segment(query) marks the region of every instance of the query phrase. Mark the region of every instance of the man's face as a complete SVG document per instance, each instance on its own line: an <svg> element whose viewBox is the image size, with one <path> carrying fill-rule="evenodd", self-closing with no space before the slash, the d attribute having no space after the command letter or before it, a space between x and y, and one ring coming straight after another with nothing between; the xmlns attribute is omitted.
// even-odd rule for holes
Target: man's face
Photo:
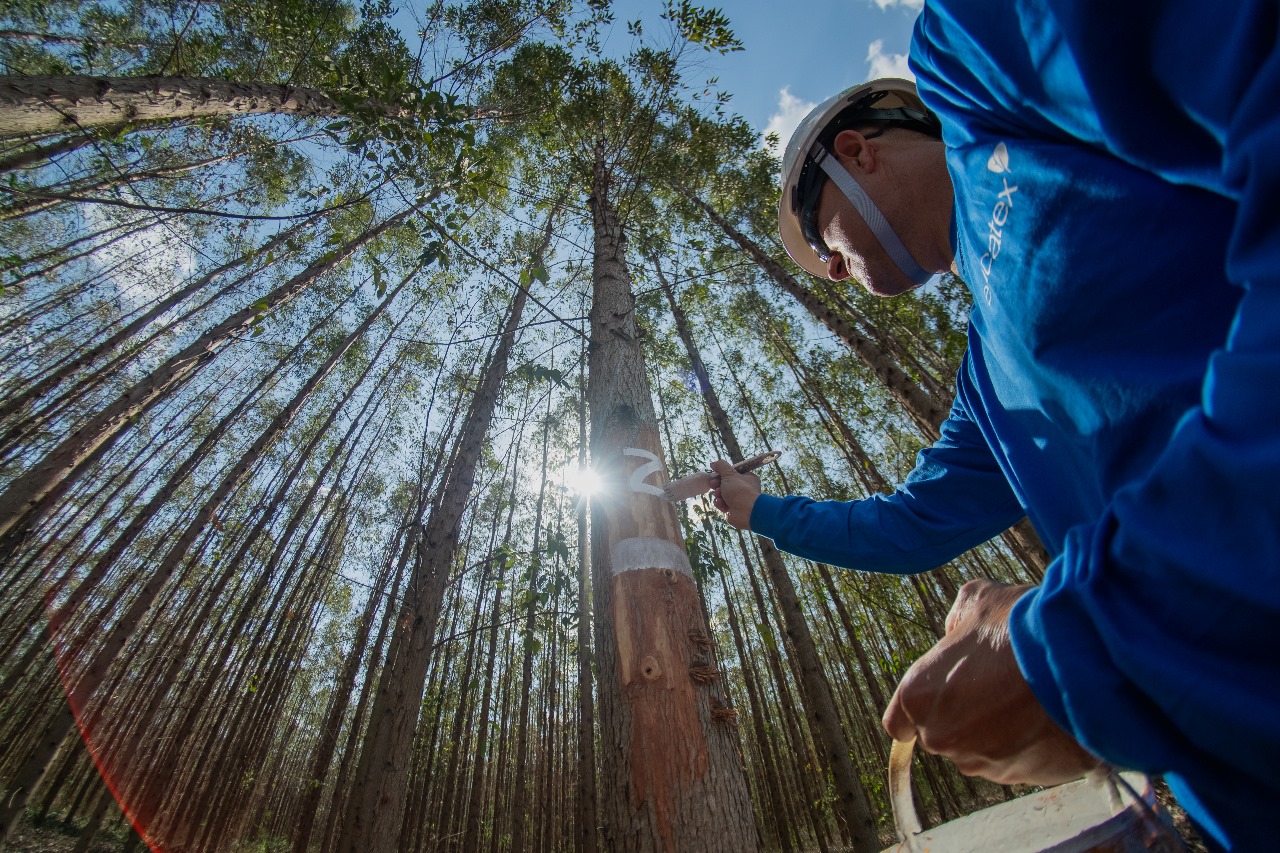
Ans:
<svg viewBox="0 0 1280 853"><path fill-rule="evenodd" d="M884 297L900 295L917 287L893 262L876 237L838 187L829 179L820 194L816 211L816 226L831 255L827 262L827 276L837 282L852 277L873 294ZM871 193L875 194L872 186L863 185Z"/></svg>

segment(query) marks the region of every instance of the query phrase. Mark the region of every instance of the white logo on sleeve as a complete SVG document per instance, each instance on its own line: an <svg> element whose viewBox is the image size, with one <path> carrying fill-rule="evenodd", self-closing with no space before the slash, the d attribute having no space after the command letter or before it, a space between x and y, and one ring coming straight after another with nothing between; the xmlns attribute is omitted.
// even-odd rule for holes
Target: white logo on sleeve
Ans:
<svg viewBox="0 0 1280 853"><path fill-rule="evenodd" d="M1002 248L1005 226L1009 219L1014 208L1013 195L1019 190L1016 184L1011 185L1008 178L1012 175L1010 167L1008 148L1004 142L999 142L987 162L987 166L990 172L1001 175L1002 188L990 213L986 226L987 232L986 236L987 250L980 259L980 267L989 286L983 291L989 305L992 301L989 283L992 267Z"/></svg>
<svg viewBox="0 0 1280 853"><path fill-rule="evenodd" d="M994 151L987 164L988 169L992 172L998 174L1009 172L1009 161L1008 150L1004 142L1000 142L996 146Z"/></svg>

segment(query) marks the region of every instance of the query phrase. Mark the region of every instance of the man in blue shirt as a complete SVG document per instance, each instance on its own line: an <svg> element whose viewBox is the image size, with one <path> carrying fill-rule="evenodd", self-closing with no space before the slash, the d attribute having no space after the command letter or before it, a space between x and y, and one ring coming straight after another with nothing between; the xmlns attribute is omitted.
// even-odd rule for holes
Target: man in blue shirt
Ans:
<svg viewBox="0 0 1280 853"><path fill-rule="evenodd" d="M916 26L910 61L919 87L893 79L855 87L819 106L797 130L785 155L779 231L792 258L813 274L855 278L877 295L905 293L936 272L955 270L974 292L968 346L949 419L896 494L848 503L759 495L759 480L719 464L718 504L733 525L770 537L790 553L861 570L908 572L936 567L1028 515L1054 558L1039 588L968 584L948 617L948 636L909 670L884 717L888 733L954 759L962 771L1006 782L1052 783L1079 775L1099 760L1164 775L1215 848L1272 851L1267 813L1280 791L1280 672L1276 636L1280 623L1280 8L1274 0L1129 0L928 0Z"/></svg>

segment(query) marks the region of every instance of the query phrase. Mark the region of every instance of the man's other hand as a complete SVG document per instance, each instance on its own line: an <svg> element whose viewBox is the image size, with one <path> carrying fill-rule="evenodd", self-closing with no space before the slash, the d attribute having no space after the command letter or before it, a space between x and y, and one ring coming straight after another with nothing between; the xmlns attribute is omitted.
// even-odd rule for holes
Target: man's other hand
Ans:
<svg viewBox="0 0 1280 853"><path fill-rule="evenodd" d="M980 776L1001 784L1023 783L1052 786L1081 776L1100 763L1050 718L1033 694L1017 664L1010 641L1008 619L1013 604L1032 586L1006 586L985 579L964 584L947 618L945 636L906 672L883 717L884 728L896 740L908 740L915 735L925 750L951 759L965 775Z"/></svg>
<svg viewBox="0 0 1280 853"><path fill-rule="evenodd" d="M724 513L729 524L740 530L749 530L751 513L757 497L761 494L761 481L755 473L742 474L736 471L728 461L718 460L710 465L717 476L711 481L715 507Z"/></svg>

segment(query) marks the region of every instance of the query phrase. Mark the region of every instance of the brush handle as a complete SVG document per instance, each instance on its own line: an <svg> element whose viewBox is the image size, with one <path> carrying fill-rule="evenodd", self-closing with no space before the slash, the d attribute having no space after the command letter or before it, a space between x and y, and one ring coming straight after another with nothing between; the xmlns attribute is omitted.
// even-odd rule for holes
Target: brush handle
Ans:
<svg viewBox="0 0 1280 853"><path fill-rule="evenodd" d="M777 450L771 450L748 458L740 462L733 465L734 470L740 473L747 473L763 467L765 465L775 461L781 456L781 451Z"/></svg>

